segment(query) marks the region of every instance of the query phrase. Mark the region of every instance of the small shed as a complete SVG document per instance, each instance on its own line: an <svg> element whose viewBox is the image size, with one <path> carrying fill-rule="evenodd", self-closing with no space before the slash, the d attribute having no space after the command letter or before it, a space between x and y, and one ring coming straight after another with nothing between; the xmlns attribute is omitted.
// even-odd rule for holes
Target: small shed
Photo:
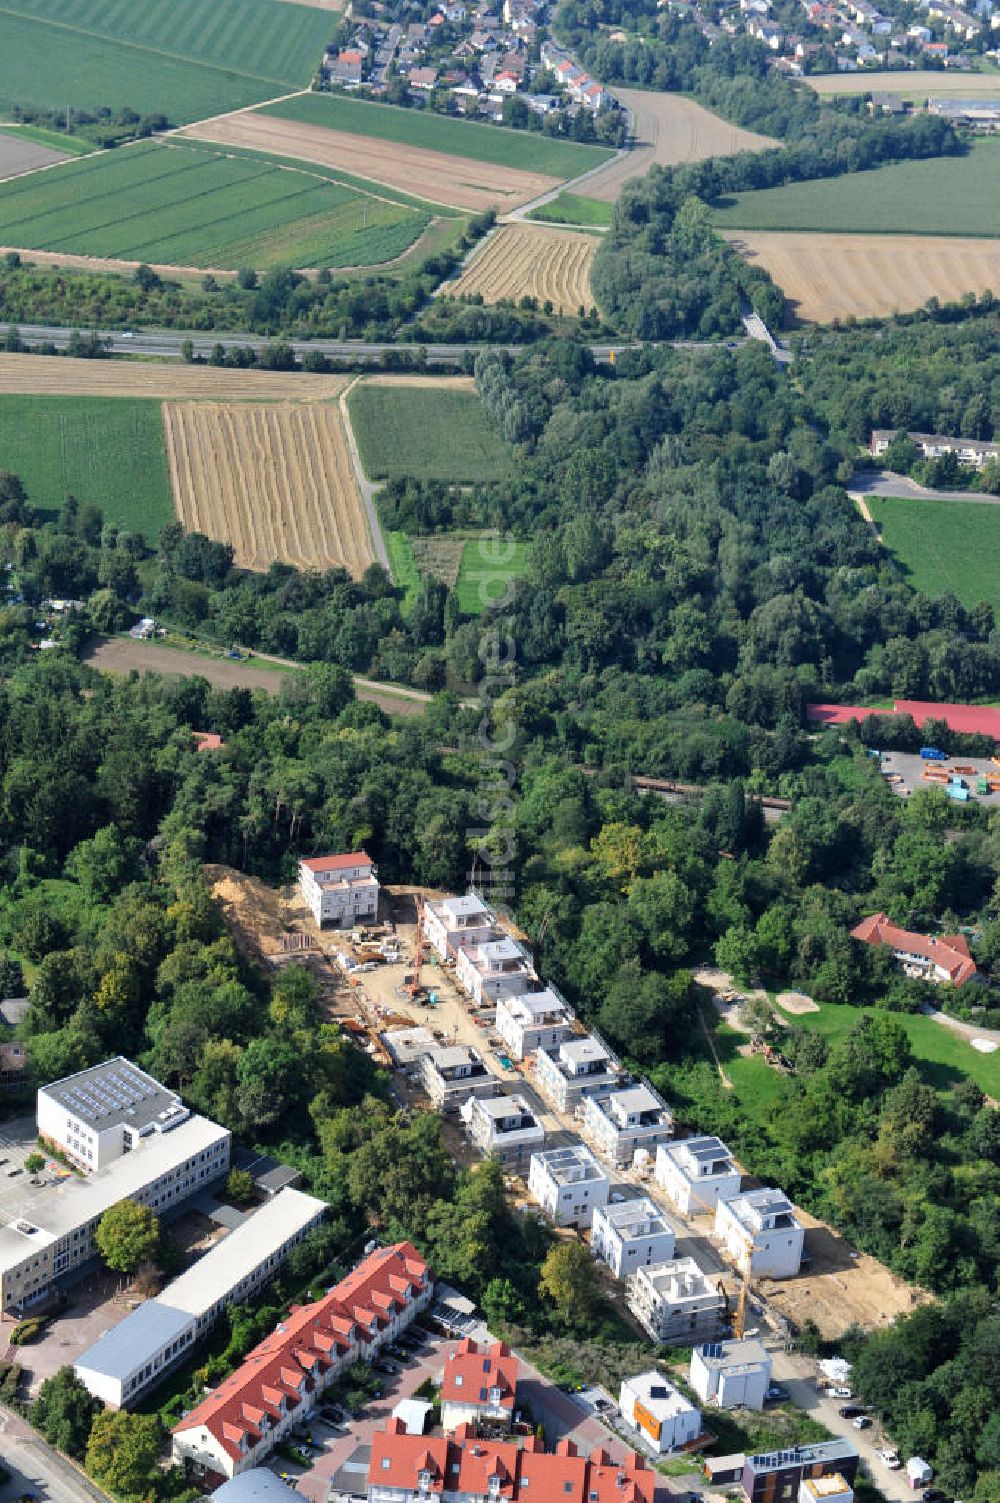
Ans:
<svg viewBox="0 0 1000 1503"><path fill-rule="evenodd" d="M932 1480L933 1471L929 1464L920 1457L914 1456L907 1461L906 1467L909 1486L914 1489L924 1487Z"/></svg>
<svg viewBox="0 0 1000 1503"><path fill-rule="evenodd" d="M718 1457L706 1457L703 1463L703 1474L712 1487L721 1487L740 1482L745 1464L745 1456L742 1452Z"/></svg>

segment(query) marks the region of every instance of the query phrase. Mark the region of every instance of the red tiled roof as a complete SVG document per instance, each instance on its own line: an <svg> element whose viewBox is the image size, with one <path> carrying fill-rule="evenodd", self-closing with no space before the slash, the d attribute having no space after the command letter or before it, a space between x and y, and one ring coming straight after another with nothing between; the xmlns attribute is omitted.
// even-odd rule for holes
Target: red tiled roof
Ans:
<svg viewBox="0 0 1000 1503"><path fill-rule="evenodd" d="M411 1243L405 1242L371 1252L351 1273L320 1300L304 1306L293 1307L286 1319L248 1355L241 1367L175 1425L173 1433L200 1428L207 1429L231 1459L240 1460L242 1439L250 1449L260 1438L267 1423L298 1405L314 1386L314 1376L329 1370L337 1353L346 1350L357 1325L365 1324L365 1332L388 1319L366 1311L366 1321L360 1321L358 1304L384 1295L386 1311L406 1305L408 1290L421 1290L432 1276L428 1266Z"/></svg>
<svg viewBox="0 0 1000 1503"><path fill-rule="evenodd" d="M442 1380L441 1401L464 1405L500 1407L513 1413L519 1364L504 1343L497 1341L488 1348L480 1348L472 1338L466 1338L448 1353ZM499 1389L499 1399L494 1402L490 1396L491 1389Z"/></svg>
<svg viewBox="0 0 1000 1503"><path fill-rule="evenodd" d="M402 1420L392 1420L386 1430L373 1435L369 1473L369 1487L386 1486L409 1492L417 1491L421 1471L429 1471L441 1490L474 1496L496 1495L507 1503L621 1503L654 1503L655 1477L641 1457L630 1451L621 1463L613 1462L606 1451L598 1449L588 1458L578 1456L572 1442L561 1442L555 1454L542 1452L532 1437L520 1448L512 1442L483 1441L472 1437L463 1425L452 1440L405 1435ZM495 1494L489 1491L492 1477L500 1483Z"/></svg>
<svg viewBox="0 0 1000 1503"><path fill-rule="evenodd" d="M225 746L220 734L201 731L191 731L196 744L196 751L200 752L221 749Z"/></svg>
<svg viewBox="0 0 1000 1503"><path fill-rule="evenodd" d="M982 734L1000 741L1000 710L989 707L961 704L900 700L895 702L892 710L833 704L808 704L806 713L807 720L830 725L846 724L853 720L859 721L871 715L909 714L920 728L930 719L945 722L952 731L965 734Z"/></svg>
<svg viewBox="0 0 1000 1503"><path fill-rule="evenodd" d="M964 935L927 936L895 926L885 912L879 912L866 918L851 931L851 936L862 942L875 945L887 944L895 951L918 955L944 970L953 984L959 986L972 979L978 972Z"/></svg>
<svg viewBox="0 0 1000 1503"><path fill-rule="evenodd" d="M366 864L372 865L372 859L362 850L357 852L313 858L303 858L301 864L309 870L316 873L348 868Z"/></svg>

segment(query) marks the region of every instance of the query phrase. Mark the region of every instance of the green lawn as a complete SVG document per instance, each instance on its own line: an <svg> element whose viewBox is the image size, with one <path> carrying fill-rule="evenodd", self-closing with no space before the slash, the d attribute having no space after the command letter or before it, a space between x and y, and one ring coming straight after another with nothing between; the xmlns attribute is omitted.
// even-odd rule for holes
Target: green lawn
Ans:
<svg viewBox="0 0 1000 1503"><path fill-rule="evenodd" d="M511 474L512 452L491 423L476 393L445 388L391 387L360 383L347 396L351 420L364 471L371 481L412 478L461 484L499 480Z"/></svg>
<svg viewBox="0 0 1000 1503"><path fill-rule="evenodd" d="M483 612L489 603L496 603L504 597L506 580L521 578L526 571L531 545L525 542L506 543L487 538L469 540L464 547L456 588L460 608L467 614L477 615Z"/></svg>
<svg viewBox="0 0 1000 1503"><path fill-rule="evenodd" d="M31 125L20 125L6 124L0 127L0 132L9 139L28 141L45 146L69 156L87 155L97 149L92 143L79 137Z"/></svg>
<svg viewBox="0 0 1000 1503"><path fill-rule="evenodd" d="M552 200L531 211L527 217L537 221L576 225L586 228L603 228L611 226L614 207L612 203L589 198L569 192L561 192Z"/></svg>
<svg viewBox="0 0 1000 1503"><path fill-rule="evenodd" d="M234 158L199 144L145 142L82 159L0 185L0 219L6 244L32 249L210 268L374 264L402 254L425 229L429 216L404 205L371 198L300 166L286 168L264 156Z"/></svg>
<svg viewBox="0 0 1000 1503"><path fill-rule="evenodd" d="M612 156L611 150L551 138L535 132L519 131L441 116L428 111L396 107L344 96L309 94L265 107L262 113L368 137L397 142L488 163L569 179L599 164Z"/></svg>
<svg viewBox="0 0 1000 1503"><path fill-rule="evenodd" d="M907 1031L915 1058L925 1077L940 1091L948 1090L963 1077L971 1077L983 1091L994 1097L1000 1096L1000 1051L989 1055L980 1054L959 1034L928 1016L894 1013L893 1017ZM821 1033L833 1044L846 1035L861 1017L861 1009L848 1005L821 1003L819 1012L796 1016L785 1015L791 1024Z"/></svg>
<svg viewBox="0 0 1000 1503"><path fill-rule="evenodd" d="M978 140L964 157L945 157L899 163L869 171L737 194L714 205L714 222L721 228L990 236L1000 236L1000 216L996 213L1000 195L1000 140Z"/></svg>
<svg viewBox="0 0 1000 1503"><path fill-rule="evenodd" d="M872 496L866 498L886 545L902 565L912 586L934 598L950 591L968 608L983 600L989 601L1000 618L1000 505Z"/></svg>
<svg viewBox="0 0 1000 1503"><path fill-rule="evenodd" d="M394 583L405 591L401 607L404 615L408 613L413 604L420 586L420 574L409 538L405 532L392 531L385 534L386 547L389 558L391 572Z"/></svg>
<svg viewBox="0 0 1000 1503"><path fill-rule="evenodd" d="M57 512L68 493L83 503L94 503L103 509L106 520L143 533L152 542L162 527L174 517L159 401L146 400L0 395L0 468L20 474L33 505L50 513Z"/></svg>
<svg viewBox="0 0 1000 1503"><path fill-rule="evenodd" d="M16 104L60 108L68 105L84 109L129 105L142 113L164 112L173 123L182 123L270 98L310 82L336 21L327 11L278 0L176 0L4 0L0 8L0 109Z"/></svg>

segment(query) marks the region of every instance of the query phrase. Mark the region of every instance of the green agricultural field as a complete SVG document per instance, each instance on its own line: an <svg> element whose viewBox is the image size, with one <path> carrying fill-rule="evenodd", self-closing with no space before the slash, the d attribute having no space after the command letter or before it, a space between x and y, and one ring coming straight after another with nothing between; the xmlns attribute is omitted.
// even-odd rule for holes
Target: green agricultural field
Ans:
<svg viewBox="0 0 1000 1503"><path fill-rule="evenodd" d="M393 387L362 383L354 387L347 398L356 442L366 475L373 481L413 478L462 484L500 480L512 474L512 454L494 427L474 392L443 388Z"/></svg>
<svg viewBox="0 0 1000 1503"><path fill-rule="evenodd" d="M191 0L5 0L0 9L0 110L17 105L82 108L130 106L144 114L161 113L180 124L264 100L310 83L336 20L327 11L275 0Z"/></svg>
<svg viewBox="0 0 1000 1503"><path fill-rule="evenodd" d="M459 604L463 612L472 615L481 614L490 603L496 603L504 597L507 579L515 580L523 576L527 567L530 550L530 543L487 538L467 540L463 553L456 589Z"/></svg>
<svg viewBox="0 0 1000 1503"><path fill-rule="evenodd" d="M260 113L381 140L386 140L488 163L568 179L600 164L614 154L608 149L550 138L539 133L515 130L441 116L428 111L391 106L344 96L308 94L265 107Z"/></svg>
<svg viewBox="0 0 1000 1503"><path fill-rule="evenodd" d="M886 545L906 571L910 584L934 598L950 591L968 608L986 599L1000 618L1000 504L871 496L866 498Z"/></svg>
<svg viewBox="0 0 1000 1503"><path fill-rule="evenodd" d="M196 144L146 142L83 159L0 185L0 215L5 243L22 248L225 270L247 265L260 269L278 265L373 265L402 254L426 228L428 216L406 206L364 196L304 167L285 168L264 157L231 157Z"/></svg>
<svg viewBox="0 0 1000 1503"><path fill-rule="evenodd" d="M143 533L150 542L174 515L159 401L144 400L4 395L0 397L0 468L20 474L32 504L49 514L57 513L67 494L102 508L106 520Z"/></svg>
<svg viewBox="0 0 1000 1503"><path fill-rule="evenodd" d="M546 222L575 225L585 228L606 228L611 226L614 204L567 192L562 192L550 201L533 210L527 215L528 219Z"/></svg>
<svg viewBox="0 0 1000 1503"><path fill-rule="evenodd" d="M69 156L88 155L97 149L92 143L79 137L56 131L30 125L12 124L4 124L0 129L0 134L9 139L17 141L26 141L45 146Z"/></svg>
<svg viewBox="0 0 1000 1503"><path fill-rule="evenodd" d="M1000 200L1000 140L978 140L964 157L945 157L899 163L869 171L737 194L714 205L714 223L722 229L933 234L1000 237L1000 222L996 207Z"/></svg>

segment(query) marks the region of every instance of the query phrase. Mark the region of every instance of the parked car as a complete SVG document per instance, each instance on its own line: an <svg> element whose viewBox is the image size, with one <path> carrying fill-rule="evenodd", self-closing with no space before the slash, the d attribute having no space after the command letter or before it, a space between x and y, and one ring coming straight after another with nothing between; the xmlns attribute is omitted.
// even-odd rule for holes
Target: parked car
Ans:
<svg viewBox="0 0 1000 1503"><path fill-rule="evenodd" d="M768 1402L775 1402L789 1399L789 1390L779 1383L771 1383L766 1391L765 1400Z"/></svg>
<svg viewBox="0 0 1000 1503"><path fill-rule="evenodd" d="M321 1408L319 1412L322 1418L333 1424L339 1425L345 1423L346 1417L343 1410L334 1405L328 1405Z"/></svg>
<svg viewBox="0 0 1000 1503"><path fill-rule="evenodd" d="M852 1390L846 1386L836 1386L829 1390L830 1397L850 1399L853 1397Z"/></svg>
<svg viewBox="0 0 1000 1503"><path fill-rule="evenodd" d="M894 1448L887 1447L880 1450L878 1453L879 1458L888 1469L893 1470L901 1469L902 1463L898 1453Z"/></svg>
<svg viewBox="0 0 1000 1503"><path fill-rule="evenodd" d="M839 1409L839 1413L842 1418L851 1419L865 1415L867 1411L864 1406L856 1404L844 1405Z"/></svg>
<svg viewBox="0 0 1000 1503"><path fill-rule="evenodd" d="M941 1490L937 1488L927 1488L922 1493L922 1503L947 1503L947 1495Z"/></svg>
<svg viewBox="0 0 1000 1503"><path fill-rule="evenodd" d="M853 1428L860 1431L871 1427L872 1421L870 1417L862 1414L853 1419Z"/></svg>
<svg viewBox="0 0 1000 1503"><path fill-rule="evenodd" d="M382 1373L391 1376L397 1376L400 1370L397 1364L386 1361L373 1364L374 1371Z"/></svg>

